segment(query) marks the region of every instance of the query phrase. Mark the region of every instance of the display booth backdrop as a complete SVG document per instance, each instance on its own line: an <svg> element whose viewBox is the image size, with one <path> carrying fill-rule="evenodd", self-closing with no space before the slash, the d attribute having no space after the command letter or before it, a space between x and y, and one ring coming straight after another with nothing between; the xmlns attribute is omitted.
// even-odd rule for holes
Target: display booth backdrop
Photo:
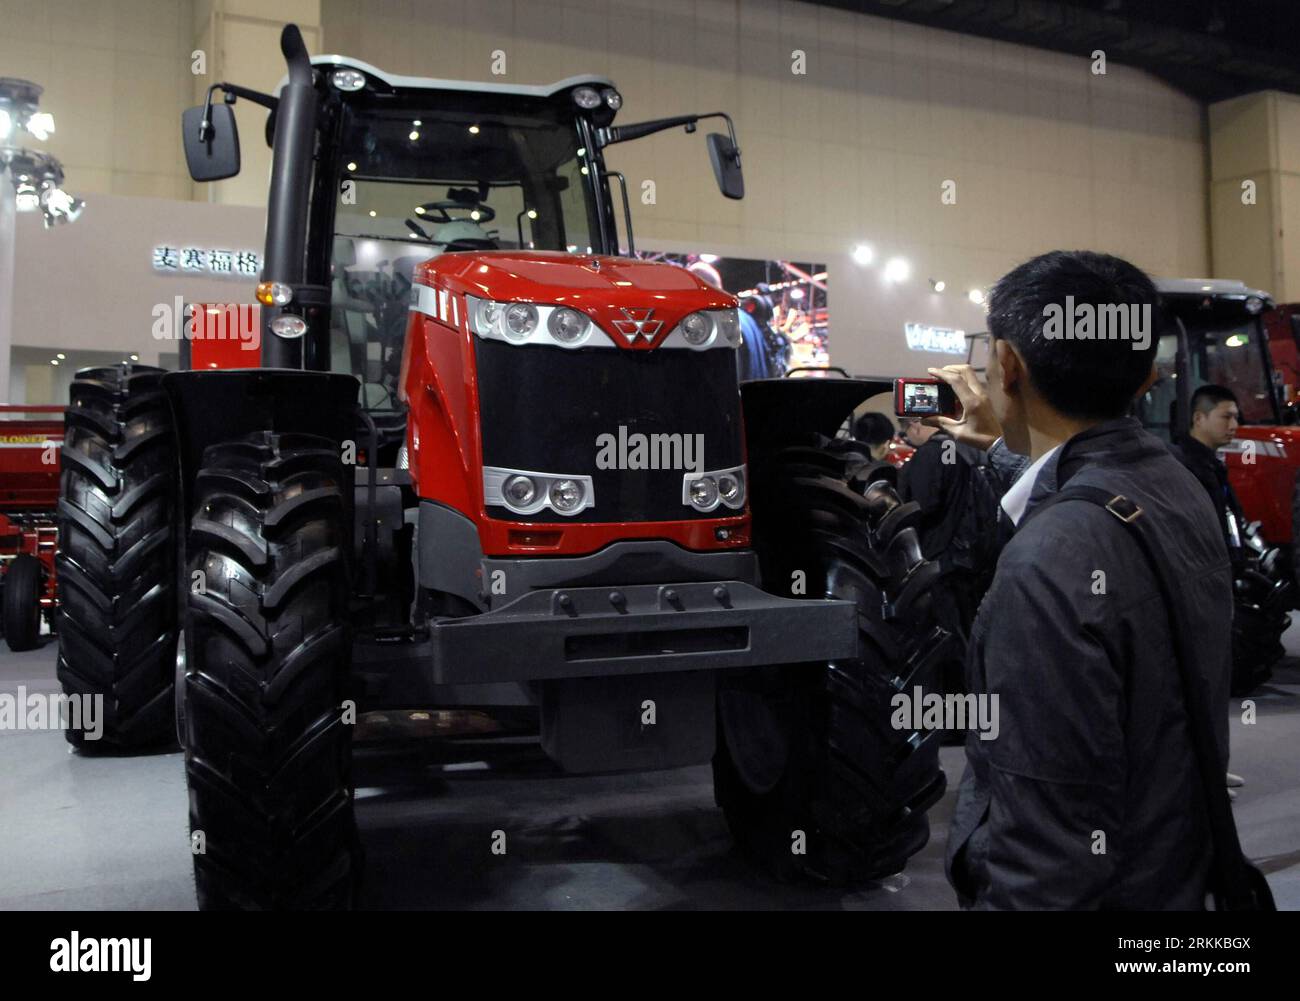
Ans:
<svg viewBox="0 0 1300 1001"><path fill-rule="evenodd" d="M231 257L229 276L215 276L210 268L227 264L225 254L262 253L265 214L259 208L125 196L95 195L76 224L45 231L36 213L18 216L13 337L14 347L65 352L73 363L52 381L43 375L37 396L26 396L24 371L32 356L25 352L15 356L10 399L20 402L44 402L48 392L57 403L65 400L67 372L78 363L78 353L137 354L144 364L170 363L178 344L154 339L155 309L182 301L251 302L257 276L238 273ZM934 293L923 276L899 283L884 282L879 264L860 267L848 253L794 254L794 260L827 262L808 266L827 275L816 303L826 305L827 321L821 347L829 352L829 362L858 375L922 375L926 366L963 360L957 355L909 349L906 324L972 332L983 330L984 309L967 301L963 289ZM791 258L782 247L690 246L645 235L638 242L671 259L687 260L706 253L757 267ZM160 271L156 263L175 263L175 268ZM164 248L164 261L155 262L157 249Z"/></svg>

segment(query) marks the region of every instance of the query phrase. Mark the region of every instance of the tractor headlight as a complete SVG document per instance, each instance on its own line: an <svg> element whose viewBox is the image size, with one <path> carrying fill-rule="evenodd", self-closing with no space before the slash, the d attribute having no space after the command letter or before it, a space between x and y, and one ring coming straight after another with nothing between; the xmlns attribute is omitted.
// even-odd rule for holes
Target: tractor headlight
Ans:
<svg viewBox="0 0 1300 1001"><path fill-rule="evenodd" d="M706 350L716 348L735 349L741 342L741 330L738 309L734 308L699 310L686 315L662 342L660 348L689 348L693 350Z"/></svg>
<svg viewBox="0 0 1300 1001"><path fill-rule="evenodd" d="M560 343L571 346L581 343L590 332L591 324L590 319L584 314L570 307L562 306L552 311L548 321L548 328L553 338Z"/></svg>
<svg viewBox="0 0 1300 1001"><path fill-rule="evenodd" d="M491 300L482 300L477 303L476 312L477 327L481 331L486 331L495 328L500 318L502 310L502 304Z"/></svg>
<svg viewBox="0 0 1300 1001"><path fill-rule="evenodd" d="M538 312L536 307L529 303L512 303L505 307L501 328L502 332L507 339L518 343L527 340L537 326L538 320Z"/></svg>
<svg viewBox="0 0 1300 1001"><path fill-rule="evenodd" d="M715 510L720 504L735 510L743 509L746 499L746 470L742 467L699 473L686 473L683 479L683 503L703 513Z"/></svg>
<svg viewBox="0 0 1300 1001"><path fill-rule="evenodd" d="M713 320L709 315L703 312L694 312L683 319L681 326L682 334L689 345L699 348L705 346L712 338L715 332Z"/></svg>
<svg viewBox="0 0 1300 1001"><path fill-rule="evenodd" d="M307 329L307 325L303 318L295 315L287 314L274 318L270 323L270 328L273 333L282 338L291 339L302 337Z"/></svg>
<svg viewBox="0 0 1300 1001"><path fill-rule="evenodd" d="M703 476L688 482L690 504L698 510L708 511L716 507L719 497L717 482L711 477Z"/></svg>
<svg viewBox="0 0 1300 1001"><path fill-rule="evenodd" d="M523 475L515 475L506 480L503 489L503 496L511 506L518 508L526 508L531 505L536 496L536 485L532 479Z"/></svg>
<svg viewBox="0 0 1300 1001"><path fill-rule="evenodd" d="M581 483L571 479L560 479L551 483L549 490L549 498L552 506L558 513L565 514L578 510L583 502L584 491Z"/></svg>
<svg viewBox="0 0 1300 1001"><path fill-rule="evenodd" d="M354 69L336 69L331 75L331 82L339 90L349 92L360 90L365 86L366 79L364 74Z"/></svg>
<svg viewBox="0 0 1300 1001"><path fill-rule="evenodd" d="M594 87L584 85L574 89L573 94L573 100L579 107L585 110L590 110L599 106L602 102L601 96Z"/></svg>
<svg viewBox="0 0 1300 1001"><path fill-rule="evenodd" d="M735 347L739 346L742 339L739 313L737 309L718 310L715 315L717 326L721 340L728 345Z"/></svg>
<svg viewBox="0 0 1300 1001"><path fill-rule="evenodd" d="M482 339L504 341L513 345L538 345L568 348L618 348L608 335L581 310L570 306L522 302L503 302L465 296L470 330ZM413 301L412 308L438 318L436 301L430 293L427 303L423 297Z"/></svg>

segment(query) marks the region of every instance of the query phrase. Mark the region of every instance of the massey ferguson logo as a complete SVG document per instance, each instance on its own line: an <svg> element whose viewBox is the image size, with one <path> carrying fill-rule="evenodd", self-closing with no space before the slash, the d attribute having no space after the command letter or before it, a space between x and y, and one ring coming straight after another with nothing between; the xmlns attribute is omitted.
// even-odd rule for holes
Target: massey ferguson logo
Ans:
<svg viewBox="0 0 1300 1001"><path fill-rule="evenodd" d="M631 308L619 307L625 319L612 321L618 332L627 338L630 343L635 343L638 336L644 337L647 342L652 341L662 327L663 321L653 319L654 308Z"/></svg>

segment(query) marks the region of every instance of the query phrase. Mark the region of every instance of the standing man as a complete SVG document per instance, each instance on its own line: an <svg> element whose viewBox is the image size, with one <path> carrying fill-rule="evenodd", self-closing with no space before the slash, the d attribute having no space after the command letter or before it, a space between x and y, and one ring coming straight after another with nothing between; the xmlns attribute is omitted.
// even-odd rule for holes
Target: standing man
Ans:
<svg viewBox="0 0 1300 1001"><path fill-rule="evenodd" d="M971 692L996 697L999 737L987 742L968 732L966 768L948 841L947 872L963 907L982 909L1202 909L1209 881L1212 842L1167 610L1153 571L1126 527L1107 509L1085 502L1048 504L1066 483L1098 487L1135 501L1182 587L1191 614L1187 647L1197 654L1190 671L1209 706L1222 707L1212 752L1226 769L1229 636L1222 624L1232 615L1231 576L1222 534L1204 492L1161 442L1126 415L1133 398L1154 380L1156 291L1147 276L1126 261L1097 253L1056 251L1030 260L1003 277L990 294L987 389L967 365L930 370L952 386L965 410L961 419L928 418L962 441L981 447L1010 484L1000 504L1016 530L999 557L994 580L974 622L966 676ZM1132 323L1087 339L1060 336L1060 313L1082 307Z"/></svg>
<svg viewBox="0 0 1300 1001"><path fill-rule="evenodd" d="M1173 448L1175 454L1205 489L1217 513L1234 567L1241 561L1242 549L1239 527L1242 519L1242 509L1230 485L1226 468L1215 452L1231 442L1239 425L1239 408L1235 395L1225 387L1207 383L1196 390L1191 397L1192 418L1189 432L1177 440Z"/></svg>

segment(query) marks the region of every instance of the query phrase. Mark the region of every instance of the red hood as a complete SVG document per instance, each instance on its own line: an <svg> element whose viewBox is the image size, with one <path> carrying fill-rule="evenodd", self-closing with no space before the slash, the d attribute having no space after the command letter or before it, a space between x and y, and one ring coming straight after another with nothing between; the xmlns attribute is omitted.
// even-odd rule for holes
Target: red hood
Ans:
<svg viewBox="0 0 1300 1001"><path fill-rule="evenodd" d="M671 264L600 255L578 255L552 251L486 251L443 254L414 268L415 282L492 300L568 305L585 312L621 346L644 351L658 345L685 315L697 310L736 307L737 298L709 284L683 268ZM629 345L622 337L614 336L617 322L646 319L646 310L653 310L650 321L663 321L652 340Z"/></svg>

